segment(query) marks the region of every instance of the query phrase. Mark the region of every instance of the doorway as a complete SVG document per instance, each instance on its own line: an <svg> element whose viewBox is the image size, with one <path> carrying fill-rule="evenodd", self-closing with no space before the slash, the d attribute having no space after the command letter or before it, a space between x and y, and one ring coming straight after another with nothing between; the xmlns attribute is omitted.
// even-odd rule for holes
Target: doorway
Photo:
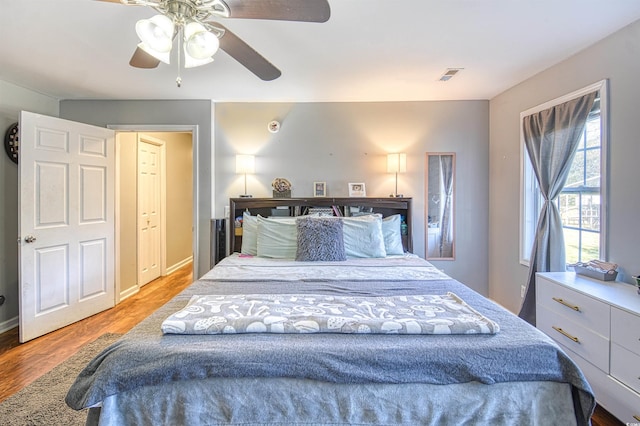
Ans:
<svg viewBox="0 0 640 426"><path fill-rule="evenodd" d="M196 193L194 189L194 132L190 129L169 130L148 128L139 131L128 129L122 132L115 128L116 134L116 300L120 301L136 293L152 274L143 274L143 269L155 269L148 266L157 264L157 275L165 276L188 264L193 264L197 257L195 209ZM141 254L150 252L142 246L141 231L144 227L141 222L144 218L147 202L155 197L141 192L154 187L154 185L140 185L141 163L140 147L144 145L148 147L149 141L154 145L164 147L159 155L164 158L164 185L160 184L161 192L159 196L164 200L158 216L156 237L146 242L152 251L158 249L156 260L149 261Z"/></svg>

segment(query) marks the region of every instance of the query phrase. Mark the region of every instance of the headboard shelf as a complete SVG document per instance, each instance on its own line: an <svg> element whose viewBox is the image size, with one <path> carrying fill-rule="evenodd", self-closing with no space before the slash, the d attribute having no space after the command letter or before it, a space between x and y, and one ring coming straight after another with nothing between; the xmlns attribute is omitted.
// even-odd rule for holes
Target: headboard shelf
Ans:
<svg viewBox="0 0 640 426"><path fill-rule="evenodd" d="M359 212L381 213L383 217L399 214L403 217L406 224L406 234L403 234L403 244L406 251L412 252L411 223L411 208L412 198L406 198L348 197L311 197L307 198L230 198L230 213L229 222L232 230L230 241L230 253L241 251L242 232L235 232L235 219L242 216L245 211L249 211L253 215L261 215L265 217L274 216L296 216L309 213L309 210L325 209L326 212L332 211L334 215L349 216L353 214L352 210L358 208Z"/></svg>

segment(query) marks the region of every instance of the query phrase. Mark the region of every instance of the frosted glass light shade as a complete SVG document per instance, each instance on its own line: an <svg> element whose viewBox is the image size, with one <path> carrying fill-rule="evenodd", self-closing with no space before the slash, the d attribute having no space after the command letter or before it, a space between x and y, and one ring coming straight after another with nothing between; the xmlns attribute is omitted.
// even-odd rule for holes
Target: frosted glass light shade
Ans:
<svg viewBox="0 0 640 426"><path fill-rule="evenodd" d="M184 61L184 67L187 68L192 68L200 66L205 65L214 61L213 57L209 57L202 59L197 59L190 56L189 54L185 52Z"/></svg>
<svg viewBox="0 0 640 426"><path fill-rule="evenodd" d="M184 29L184 49L187 55L188 55L195 59L204 59L209 58L216 53L219 47L219 39L212 33L206 30L203 25L197 22L189 22Z"/></svg>
<svg viewBox="0 0 640 426"><path fill-rule="evenodd" d="M170 52L173 43L174 25L171 19L164 15L156 15L151 18L138 21L135 28L138 36L142 42L155 52Z"/></svg>
<svg viewBox="0 0 640 426"><path fill-rule="evenodd" d="M255 157L252 155L236 155L236 173L241 174L245 174L249 173L251 174L255 172Z"/></svg>
<svg viewBox="0 0 640 426"><path fill-rule="evenodd" d="M406 153L395 153L393 154L387 154L387 173L406 173Z"/></svg>

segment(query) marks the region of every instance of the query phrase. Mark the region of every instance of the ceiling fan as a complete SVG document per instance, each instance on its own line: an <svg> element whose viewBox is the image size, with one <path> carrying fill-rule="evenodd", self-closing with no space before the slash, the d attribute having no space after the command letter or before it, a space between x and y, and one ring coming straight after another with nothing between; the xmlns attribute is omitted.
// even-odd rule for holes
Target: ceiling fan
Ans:
<svg viewBox="0 0 640 426"><path fill-rule="evenodd" d="M162 62L168 63L174 40L179 34L183 44L183 52L178 54L178 62L183 56L186 68L203 65L211 62L216 51L220 48L261 79L266 81L275 80L282 72L231 31L214 19L221 18L233 18L312 22L326 22L330 16L330 8L327 0L97 0L135 6L149 6L160 14L137 22L136 31L141 40L130 61L131 66L139 68L156 68ZM182 78L178 76L176 82L180 88Z"/></svg>

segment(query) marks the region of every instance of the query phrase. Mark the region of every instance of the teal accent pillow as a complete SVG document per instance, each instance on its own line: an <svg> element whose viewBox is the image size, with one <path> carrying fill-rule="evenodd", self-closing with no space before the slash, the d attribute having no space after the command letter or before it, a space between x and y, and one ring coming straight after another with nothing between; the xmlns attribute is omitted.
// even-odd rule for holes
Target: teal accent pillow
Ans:
<svg viewBox="0 0 640 426"><path fill-rule="evenodd" d="M386 257L386 252L382 230L382 219L380 214L367 215L355 217L347 217L343 218L343 229L345 250L347 257L366 258L381 258Z"/></svg>
<svg viewBox="0 0 640 426"><path fill-rule="evenodd" d="M241 253L254 256L257 255L257 225L258 217L250 215L248 212L243 212L242 240Z"/></svg>
<svg viewBox="0 0 640 426"><path fill-rule="evenodd" d="M261 257L285 259L295 259L297 247L297 234L296 221L295 217L265 218L258 215L257 228L257 255Z"/></svg>
<svg viewBox="0 0 640 426"><path fill-rule="evenodd" d="M386 255L404 255L404 250L402 242L401 229L401 216L397 214L386 217L382 220L382 231L384 240Z"/></svg>

